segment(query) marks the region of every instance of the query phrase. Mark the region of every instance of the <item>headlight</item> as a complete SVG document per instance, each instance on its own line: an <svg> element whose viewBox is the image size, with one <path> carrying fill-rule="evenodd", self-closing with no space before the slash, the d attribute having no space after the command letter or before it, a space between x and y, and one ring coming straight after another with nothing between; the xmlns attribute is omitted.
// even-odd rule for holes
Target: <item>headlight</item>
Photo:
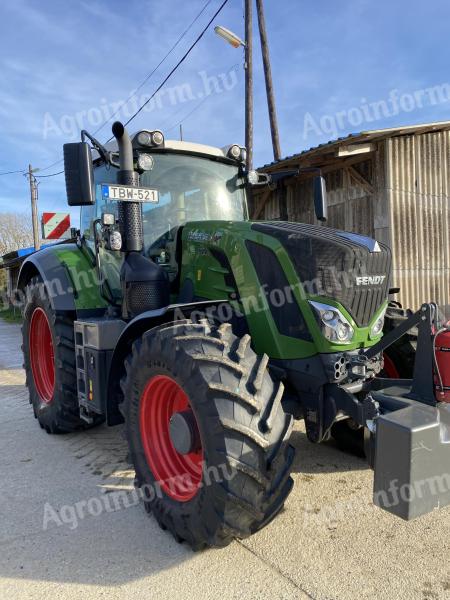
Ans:
<svg viewBox="0 0 450 600"><path fill-rule="evenodd" d="M240 158L241 154L241 148L237 145L232 145L229 150L229 155L233 158L237 160Z"/></svg>
<svg viewBox="0 0 450 600"><path fill-rule="evenodd" d="M111 250L113 251L117 251L121 250L122 246L122 239L121 235L119 231L113 231L110 233L109 240L109 245Z"/></svg>
<svg viewBox="0 0 450 600"><path fill-rule="evenodd" d="M259 176L257 171L255 170L250 170L247 175L247 179L249 184L252 185L257 185L259 181Z"/></svg>
<svg viewBox="0 0 450 600"><path fill-rule="evenodd" d="M149 154L145 154L143 153L139 155L138 160L138 166L140 170L147 171L152 170L154 165L154 161L153 157Z"/></svg>
<svg viewBox="0 0 450 600"><path fill-rule="evenodd" d="M152 138L153 142L155 145L159 145L163 144L164 140L164 136L163 136L162 132L157 130L152 133Z"/></svg>
<svg viewBox="0 0 450 600"><path fill-rule="evenodd" d="M336 308L332 306L312 301L308 302L312 307L314 311L323 335L328 340L338 344L345 344L350 343L354 335L354 330L344 315Z"/></svg>
<svg viewBox="0 0 450 600"><path fill-rule="evenodd" d="M381 335L384 325L386 308L379 316L376 320L372 327L371 327L369 335L370 338L375 338Z"/></svg>
<svg viewBox="0 0 450 600"><path fill-rule="evenodd" d="M242 147L237 144L233 144L228 146L223 147L222 150L227 157L240 162L245 163L247 155L246 147Z"/></svg>
<svg viewBox="0 0 450 600"><path fill-rule="evenodd" d="M152 147L153 146L159 146L163 145L164 141L164 136L162 132L158 130L153 131L149 131L143 130L137 134L137 141L139 145Z"/></svg>
<svg viewBox="0 0 450 600"><path fill-rule="evenodd" d="M141 131L137 136L138 143L143 146L151 146L152 144L152 140L151 133L147 131Z"/></svg>

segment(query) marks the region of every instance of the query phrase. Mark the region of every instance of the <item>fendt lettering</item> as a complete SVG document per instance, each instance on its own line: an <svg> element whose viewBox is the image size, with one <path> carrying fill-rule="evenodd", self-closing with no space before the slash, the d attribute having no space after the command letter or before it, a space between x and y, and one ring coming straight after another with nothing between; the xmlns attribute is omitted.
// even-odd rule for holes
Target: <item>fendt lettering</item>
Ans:
<svg viewBox="0 0 450 600"><path fill-rule="evenodd" d="M385 281L386 277L385 275L376 275L372 276L357 276L356 278L356 282L358 286L363 285L380 285Z"/></svg>

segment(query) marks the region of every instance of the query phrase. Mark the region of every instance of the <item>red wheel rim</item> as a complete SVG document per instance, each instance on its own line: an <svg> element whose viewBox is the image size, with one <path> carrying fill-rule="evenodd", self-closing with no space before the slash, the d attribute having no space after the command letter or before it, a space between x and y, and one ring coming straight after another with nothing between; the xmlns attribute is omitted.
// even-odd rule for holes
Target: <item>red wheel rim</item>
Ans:
<svg viewBox="0 0 450 600"><path fill-rule="evenodd" d="M390 357L385 353L383 354L384 364L383 370L387 378L399 379L400 377L399 373L394 363Z"/></svg>
<svg viewBox="0 0 450 600"><path fill-rule="evenodd" d="M33 312L30 325L29 338L30 360L34 383L37 392L41 400L45 403L50 404L53 398L55 383L54 350L51 332L49 322L45 311L41 308L36 308Z"/></svg>
<svg viewBox="0 0 450 600"><path fill-rule="evenodd" d="M150 379L145 388L140 401L140 412L139 417L141 438L146 458L153 475L163 491L170 497L181 502L186 502L190 500L197 494L202 478L203 454L203 448L185 455L178 453L173 445L170 437L169 422L174 413L191 409L187 395L173 378L163 375L159 375Z"/></svg>

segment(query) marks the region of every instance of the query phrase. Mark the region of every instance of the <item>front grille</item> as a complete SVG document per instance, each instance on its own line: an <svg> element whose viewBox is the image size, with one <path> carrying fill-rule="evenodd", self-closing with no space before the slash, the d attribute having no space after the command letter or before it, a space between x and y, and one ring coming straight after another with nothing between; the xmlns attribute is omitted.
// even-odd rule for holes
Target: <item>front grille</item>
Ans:
<svg viewBox="0 0 450 600"><path fill-rule="evenodd" d="M251 258L261 286L261 293L266 296L272 317L280 334L312 342L312 339L302 313L293 295L286 292L289 288L289 283L283 270L275 254L271 249L247 239L246 247Z"/></svg>
<svg viewBox="0 0 450 600"><path fill-rule="evenodd" d="M254 223L251 228L278 239L287 251L306 293L312 296L321 296L335 299L347 309L358 326L367 326L376 312L387 298L389 285L391 260L390 249L381 243L379 252L372 252L364 245L343 237L341 232L326 227L295 223ZM384 283L358 286L356 282L357 276L385 275Z"/></svg>

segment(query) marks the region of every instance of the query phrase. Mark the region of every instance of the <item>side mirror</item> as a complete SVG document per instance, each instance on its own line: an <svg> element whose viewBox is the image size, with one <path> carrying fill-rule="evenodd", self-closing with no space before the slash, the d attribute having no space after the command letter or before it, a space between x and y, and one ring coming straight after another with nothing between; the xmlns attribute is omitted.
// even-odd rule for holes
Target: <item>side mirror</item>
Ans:
<svg viewBox="0 0 450 600"><path fill-rule="evenodd" d="M86 206L95 204L93 164L90 145L86 142L80 142L78 143L68 143L63 145L65 179L66 183L67 201L69 206Z"/></svg>
<svg viewBox="0 0 450 600"><path fill-rule="evenodd" d="M319 221L327 221L327 198L326 185L325 180L323 176L316 176L313 181L314 199L314 205L316 217Z"/></svg>

